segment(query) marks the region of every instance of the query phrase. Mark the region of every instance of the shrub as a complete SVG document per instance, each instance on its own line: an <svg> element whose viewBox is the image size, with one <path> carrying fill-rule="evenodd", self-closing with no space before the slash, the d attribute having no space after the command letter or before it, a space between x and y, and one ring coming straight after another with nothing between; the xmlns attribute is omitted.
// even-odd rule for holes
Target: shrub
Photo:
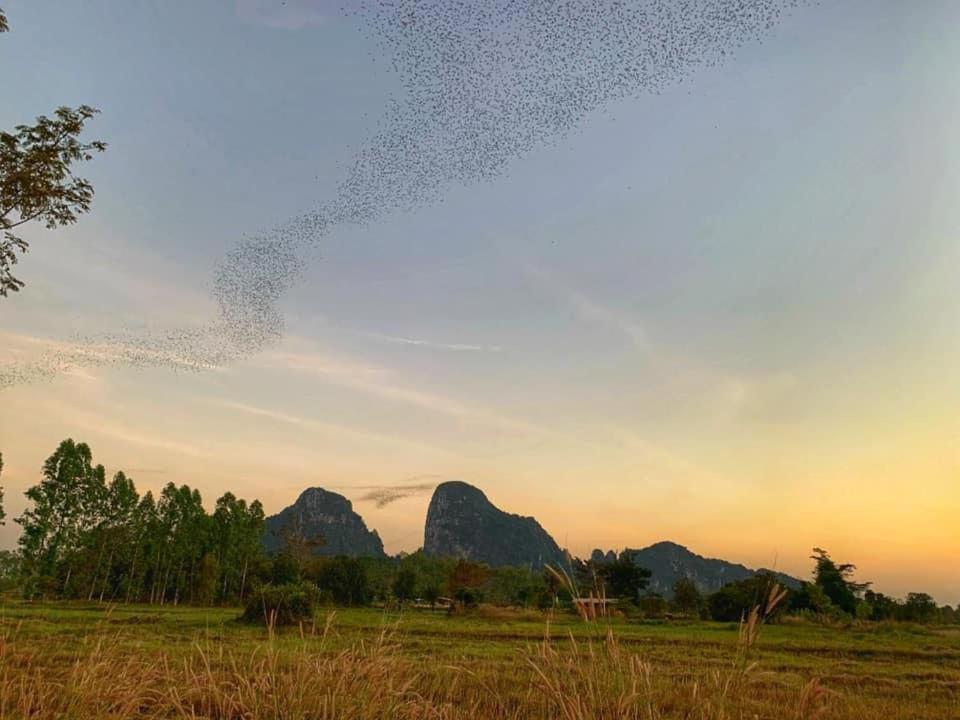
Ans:
<svg viewBox="0 0 960 720"><path fill-rule="evenodd" d="M478 606L483 599L483 594L479 589L460 587L452 595L459 605L465 608L473 608Z"/></svg>
<svg viewBox="0 0 960 720"><path fill-rule="evenodd" d="M319 592L313 584L304 582L279 585L267 584L259 587L248 596L243 617L247 622L259 622L274 626L293 625L312 620L319 600Z"/></svg>
<svg viewBox="0 0 960 720"><path fill-rule="evenodd" d="M724 622L735 622L742 619L770 593L770 588L775 586L776 582L774 578L764 573L759 573L753 577L743 580L729 583L713 594L708 599L709 612L713 620ZM775 621L781 613L784 606L790 603L792 594L788 591L784 591L786 602L780 603L767 621Z"/></svg>

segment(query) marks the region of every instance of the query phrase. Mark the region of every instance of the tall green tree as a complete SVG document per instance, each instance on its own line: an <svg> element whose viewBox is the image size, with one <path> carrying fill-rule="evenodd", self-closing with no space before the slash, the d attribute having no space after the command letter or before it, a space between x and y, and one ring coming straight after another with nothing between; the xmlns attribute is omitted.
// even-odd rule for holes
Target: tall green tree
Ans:
<svg viewBox="0 0 960 720"><path fill-rule="evenodd" d="M402 568L410 569L417 578L415 594L433 604L443 593L451 570L457 561L453 558L429 557L424 554L422 548L403 557L400 564Z"/></svg>
<svg viewBox="0 0 960 720"><path fill-rule="evenodd" d="M112 597L116 592L118 565L122 567L136 538L134 523L139 498L134 483L120 470L114 476L109 486L106 487L102 503L102 511L99 522L92 532L90 547L95 549L96 560L89 584L88 601L96 596L102 601L108 594Z"/></svg>
<svg viewBox="0 0 960 720"><path fill-rule="evenodd" d="M598 569L598 573L604 584L608 597L622 599L637 603L641 592L647 585L652 573L648 569L637 566L628 553L622 553L616 561L601 565Z"/></svg>
<svg viewBox="0 0 960 720"><path fill-rule="evenodd" d="M326 539L321 535L308 536L304 529L301 515L297 514L280 529L281 545L280 551L277 555L276 561L285 572L292 569L292 576L284 578L275 577L273 582L277 583L302 581L311 564L315 564L314 559L315 551L326 544Z"/></svg>
<svg viewBox="0 0 960 720"><path fill-rule="evenodd" d="M217 598L222 602L234 599L242 602L247 586L247 580L251 566L263 552L262 542L265 526L265 518L261 503L255 500L248 506L245 500L238 499L230 491L218 499L212 518L213 543L220 572Z"/></svg>
<svg viewBox="0 0 960 720"><path fill-rule="evenodd" d="M417 579L416 574L408 567L401 567L397 572L393 580L391 589L394 597L401 605L409 600L413 599L416 587Z"/></svg>
<svg viewBox="0 0 960 720"><path fill-rule="evenodd" d="M501 566L491 569L490 576L484 586L485 599L495 604L527 607L538 600L546 589L542 575L528 567Z"/></svg>
<svg viewBox="0 0 960 720"><path fill-rule="evenodd" d="M227 492L217 500L215 511L212 518L213 543L217 554L217 558L221 571L221 585L218 590L220 599L224 599L228 597L233 585L233 580L231 571L235 566L233 555L235 551L236 539L241 512L239 503L233 493Z"/></svg>
<svg viewBox="0 0 960 720"><path fill-rule="evenodd" d="M930 595L925 593L910 592L907 596L901 608L900 615L901 619L912 622L925 623L930 623L939 619L939 609L936 603Z"/></svg>
<svg viewBox="0 0 960 720"><path fill-rule="evenodd" d="M264 514L260 501L249 503L228 493L221 497L212 516L206 512L199 492L185 485L166 484L156 501L151 491L140 497L133 480L118 470L108 485L103 465L94 465L90 446L67 438L44 463L42 481L25 493L31 504L17 520L23 529L20 541L21 553L9 565L21 572L27 594L47 594L60 597L134 602L191 603L233 602L243 599L251 567L261 563Z"/></svg>
<svg viewBox="0 0 960 720"><path fill-rule="evenodd" d="M93 155L107 148L103 141L81 141L85 123L99 111L85 104L76 108L59 107L52 117L38 116L32 125L17 125L13 132L0 132L0 298L20 290L25 284L12 274L19 256L28 250L28 242L12 231L32 221L39 221L49 229L75 223L79 216L89 211L94 193L92 185L85 179L74 176L73 167L77 164L92 159ZM9 31L9 26L5 14L0 9L0 33Z"/></svg>
<svg viewBox="0 0 960 720"><path fill-rule="evenodd" d="M852 579L857 566L847 563L835 563L827 551L820 548L814 548L811 558L815 561L814 578L815 584L819 586L834 605L850 615L855 615L860 598L865 590L870 587L870 583L857 582Z"/></svg>
<svg viewBox="0 0 960 720"><path fill-rule="evenodd" d="M159 566L164 539L161 535L161 529L156 500L151 492L147 491L140 500L135 511L133 522L135 539L132 550L132 555L126 575L124 597L127 602L139 600L151 601Z"/></svg>
<svg viewBox="0 0 960 720"><path fill-rule="evenodd" d="M450 594L455 599L463 606L470 606L478 604L482 598L482 588L490 574L490 570L486 565L469 561L465 559L461 559L450 569L447 583Z"/></svg>
<svg viewBox="0 0 960 720"><path fill-rule="evenodd" d="M15 520L23 529L20 544L29 589L68 591L73 568L73 558L85 533L96 519L103 488L103 467L92 465L92 455L88 445L68 439L63 441L43 465L41 482L25 491L26 497L34 504ZM61 562L66 572L59 588L55 588L56 573Z"/></svg>
<svg viewBox="0 0 960 720"><path fill-rule="evenodd" d="M673 587L673 605L682 613L692 615L697 614L704 605L704 599L702 594L694 581L689 578L680 578L675 583Z"/></svg>
<svg viewBox="0 0 960 720"><path fill-rule="evenodd" d="M159 577L155 602L192 602L194 597L196 574L204 554L209 550L211 537L209 519L204 510L200 492L185 485L178 487L170 482L161 493L157 506L161 529L167 540L163 555L166 562Z"/></svg>
<svg viewBox="0 0 960 720"><path fill-rule="evenodd" d="M337 604L350 606L363 605L369 602L371 598L371 590L369 576L364 558L339 556L320 560L318 566L316 585L330 596Z"/></svg>

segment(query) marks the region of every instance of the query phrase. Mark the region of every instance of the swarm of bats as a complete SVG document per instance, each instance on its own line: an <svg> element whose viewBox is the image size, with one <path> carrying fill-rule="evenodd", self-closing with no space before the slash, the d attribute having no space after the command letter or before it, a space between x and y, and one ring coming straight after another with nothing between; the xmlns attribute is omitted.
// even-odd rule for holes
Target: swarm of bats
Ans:
<svg viewBox="0 0 960 720"><path fill-rule="evenodd" d="M285 327L280 305L283 295L304 272L311 249L341 225L372 223L393 212L415 209L440 200L451 185L496 179L514 159L561 139L581 127L591 114L618 100L644 93L656 93L698 69L721 63L745 43L759 43L800 0L400 0L371 3L350 13L390 61L401 82L402 92L387 103L376 131L357 153L334 197L320 207L258 236L242 240L215 268L211 289L220 312L210 323L187 329L132 331L76 339L32 362L0 366L0 389L49 377L79 366L133 365L198 370L221 366L260 351L281 339Z"/></svg>

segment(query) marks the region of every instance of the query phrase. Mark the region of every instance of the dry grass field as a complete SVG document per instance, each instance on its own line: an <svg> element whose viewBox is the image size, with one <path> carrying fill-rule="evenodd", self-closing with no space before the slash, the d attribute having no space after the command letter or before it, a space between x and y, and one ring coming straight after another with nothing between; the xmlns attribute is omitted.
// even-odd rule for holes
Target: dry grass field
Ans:
<svg viewBox="0 0 960 720"><path fill-rule="evenodd" d="M813 718L906 720L960 718L960 630L889 625L835 628L803 623L768 625L755 632L730 624L690 622L640 623L614 619L585 622L574 616L487 610L457 617L426 611L339 610L318 616L316 625L273 632L237 622L238 610L80 604L27 604L7 600L0 612L0 718L212 718L223 719L330 718L549 719L670 718Z"/></svg>

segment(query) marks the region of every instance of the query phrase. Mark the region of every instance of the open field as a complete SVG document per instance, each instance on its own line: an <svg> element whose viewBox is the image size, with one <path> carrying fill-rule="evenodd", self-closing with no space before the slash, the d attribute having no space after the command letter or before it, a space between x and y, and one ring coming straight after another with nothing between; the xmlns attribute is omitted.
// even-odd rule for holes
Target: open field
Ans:
<svg viewBox="0 0 960 720"><path fill-rule="evenodd" d="M469 616L450 616L423 611L389 612L373 609L343 609L318 617L317 626L273 632L236 622L236 609L68 604L27 604L7 601L0 614L0 717L43 717L388 718L659 718L960 718L960 630L887 625L864 628L831 629L805 623L765 626L754 647L744 650L735 625L715 623L642 623L617 620L589 625L572 616L490 610Z"/></svg>

